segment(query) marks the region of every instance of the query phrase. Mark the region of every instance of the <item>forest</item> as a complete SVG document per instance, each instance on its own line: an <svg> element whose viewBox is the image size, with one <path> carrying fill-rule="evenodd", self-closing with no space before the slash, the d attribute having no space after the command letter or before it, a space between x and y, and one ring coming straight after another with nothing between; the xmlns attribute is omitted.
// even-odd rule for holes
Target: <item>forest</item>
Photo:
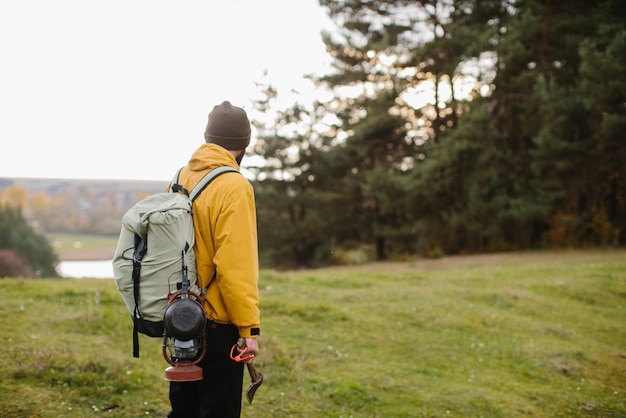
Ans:
<svg viewBox="0 0 626 418"><path fill-rule="evenodd" d="M274 124L259 125L255 151L268 162L256 170L260 245L269 264L288 262L294 266L312 266L329 263L343 252L365 249L371 258L381 260L416 255L436 255L561 247L622 246L626 240L626 76L626 2L615 0L584 1L522 0L342 1L320 0L337 26L323 36L334 70L327 75L310 77L331 95L315 103L298 103L279 112ZM269 84L258 108L268 110L276 100L276 90Z"/></svg>
<svg viewBox="0 0 626 418"><path fill-rule="evenodd" d="M280 92L270 84L260 82L260 98L254 102L254 112L267 118L253 119L256 133L253 154L262 157L263 164L247 168L253 173L257 204L260 254L263 266L298 268L367 261L544 248L618 247L626 243L626 76L626 2L619 0L423 0L413 1L319 0L336 26L322 35L333 64L328 74L308 76L323 94L314 102L298 99L289 107L278 107ZM51 192L29 193L16 185L0 184L0 200L26 208L26 217L39 228L116 235L121 215L141 193L104 196L87 187Z"/></svg>

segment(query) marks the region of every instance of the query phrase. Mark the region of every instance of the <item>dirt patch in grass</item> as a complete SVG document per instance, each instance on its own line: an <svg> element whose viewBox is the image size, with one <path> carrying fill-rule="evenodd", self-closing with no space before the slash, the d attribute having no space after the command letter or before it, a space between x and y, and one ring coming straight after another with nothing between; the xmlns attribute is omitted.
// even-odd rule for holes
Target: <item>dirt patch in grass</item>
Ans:
<svg viewBox="0 0 626 418"><path fill-rule="evenodd" d="M445 270L474 265L478 266L485 265L495 266L499 264L526 263L532 264L546 262L554 262L555 257L564 263L570 261L584 259L592 260L614 256L616 252L624 252L624 250L599 250L595 251L585 250L557 250L502 253L447 256L435 259L421 258L398 262L378 262L359 265L324 267L318 271L384 271L388 272L419 269L424 270Z"/></svg>

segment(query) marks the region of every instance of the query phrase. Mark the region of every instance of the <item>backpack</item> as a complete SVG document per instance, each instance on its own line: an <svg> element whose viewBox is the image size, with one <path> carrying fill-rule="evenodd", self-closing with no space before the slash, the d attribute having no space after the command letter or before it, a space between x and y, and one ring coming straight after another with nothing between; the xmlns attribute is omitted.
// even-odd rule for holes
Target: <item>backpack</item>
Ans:
<svg viewBox="0 0 626 418"><path fill-rule="evenodd" d="M194 200L210 183L216 177L227 172L240 172L232 167L223 166L214 169L207 173L189 193L177 182L182 168L177 172L168 191L148 196L140 201L125 213L113 261L113 272L117 287L131 315L133 323L133 357L139 357L139 333L152 337L163 337L164 329L164 314L169 302L169 296L177 292L182 286L183 280L187 279L190 290L203 295L207 289L198 289L196 282L196 269L194 248L195 240L192 206Z"/></svg>

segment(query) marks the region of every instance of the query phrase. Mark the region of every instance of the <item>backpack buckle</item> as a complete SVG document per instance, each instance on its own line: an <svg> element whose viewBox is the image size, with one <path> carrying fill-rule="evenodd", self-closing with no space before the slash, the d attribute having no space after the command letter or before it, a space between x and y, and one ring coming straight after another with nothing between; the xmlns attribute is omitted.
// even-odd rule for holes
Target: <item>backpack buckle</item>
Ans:
<svg viewBox="0 0 626 418"><path fill-rule="evenodd" d="M173 185L172 186L172 191L178 193L182 193L186 195L187 196L189 196L189 192L181 185L179 184L175 184Z"/></svg>

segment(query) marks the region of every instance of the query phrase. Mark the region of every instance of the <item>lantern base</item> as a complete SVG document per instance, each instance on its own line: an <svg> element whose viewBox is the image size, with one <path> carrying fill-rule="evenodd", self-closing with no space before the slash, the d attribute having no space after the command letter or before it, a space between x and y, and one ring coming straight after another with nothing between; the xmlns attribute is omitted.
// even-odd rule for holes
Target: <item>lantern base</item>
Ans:
<svg viewBox="0 0 626 418"><path fill-rule="evenodd" d="M182 382L197 381L202 380L203 376L202 369L194 364L190 363L180 363L175 366L168 367L165 371L165 380L177 382Z"/></svg>

